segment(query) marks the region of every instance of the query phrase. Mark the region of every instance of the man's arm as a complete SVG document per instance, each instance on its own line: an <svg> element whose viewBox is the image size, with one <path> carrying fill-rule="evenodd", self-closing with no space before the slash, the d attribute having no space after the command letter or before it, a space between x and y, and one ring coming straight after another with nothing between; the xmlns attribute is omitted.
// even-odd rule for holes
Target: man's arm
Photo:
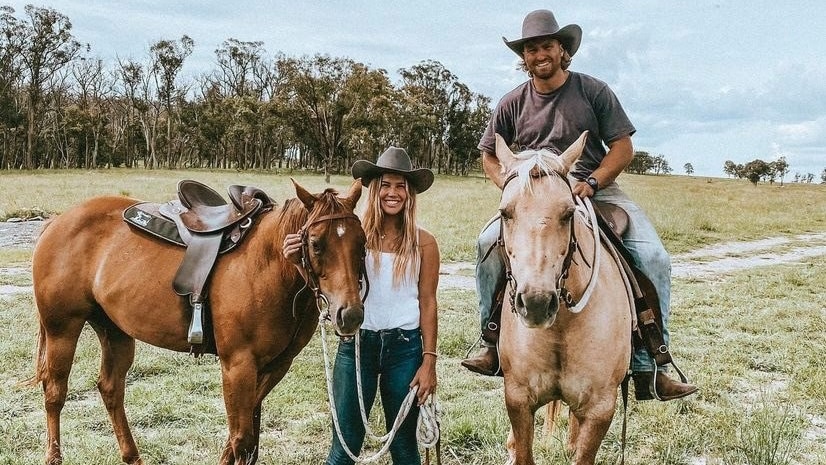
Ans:
<svg viewBox="0 0 826 465"><path fill-rule="evenodd" d="M597 180L599 186L606 186L612 183L632 161L633 157L633 146L630 136L625 136L614 141L609 144L609 149L599 166L592 172L591 176ZM581 197L591 197L596 193L586 182L580 181L573 186L573 193Z"/></svg>

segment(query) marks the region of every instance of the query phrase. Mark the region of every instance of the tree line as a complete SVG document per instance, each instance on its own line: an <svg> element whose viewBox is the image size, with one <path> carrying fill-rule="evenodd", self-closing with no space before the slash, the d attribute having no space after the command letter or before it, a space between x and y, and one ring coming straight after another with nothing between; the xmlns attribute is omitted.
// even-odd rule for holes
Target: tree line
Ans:
<svg viewBox="0 0 826 465"><path fill-rule="evenodd" d="M415 164L441 173L466 174L478 156L476 145L490 115L490 98L473 92L439 62L429 60L398 70L400 80L394 85L387 72L350 59L322 55L293 57L278 53L270 55L259 40L247 42L229 38L215 50L214 69L186 83L178 74L196 45L186 34L176 40L163 39L151 45L144 60L122 59L110 67L72 36L70 19L54 9L26 5L23 19L9 6L0 6L0 168L5 169L133 167L156 168L314 169L326 174L343 172L358 158L372 159L390 144L407 148Z"/></svg>
<svg viewBox="0 0 826 465"><path fill-rule="evenodd" d="M785 157L781 156L775 161L767 162L760 159L756 159L744 164L737 164L730 160L725 161L723 168L725 172L728 176L747 179L755 185L761 181L772 184L779 178L782 186L784 178L789 172L789 165ZM815 178L815 173L795 173L793 180L796 183L813 183ZM821 183L826 183L826 167L820 174Z"/></svg>

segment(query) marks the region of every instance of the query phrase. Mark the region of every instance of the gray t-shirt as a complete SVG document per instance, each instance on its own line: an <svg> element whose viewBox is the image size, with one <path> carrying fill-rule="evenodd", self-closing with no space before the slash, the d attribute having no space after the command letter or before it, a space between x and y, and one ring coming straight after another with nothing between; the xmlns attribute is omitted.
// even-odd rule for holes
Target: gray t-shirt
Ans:
<svg viewBox="0 0 826 465"><path fill-rule="evenodd" d="M599 166L606 153L606 144L625 136L631 136L635 130L616 96L606 83L588 75L569 71L569 77L560 88L549 94L542 94L536 91L530 79L504 96L495 109L478 146L480 150L493 154L495 150L495 133L499 134L510 147L514 145L520 150L546 148L561 154L586 130L590 131L583 154L571 173L578 179L584 179Z"/></svg>

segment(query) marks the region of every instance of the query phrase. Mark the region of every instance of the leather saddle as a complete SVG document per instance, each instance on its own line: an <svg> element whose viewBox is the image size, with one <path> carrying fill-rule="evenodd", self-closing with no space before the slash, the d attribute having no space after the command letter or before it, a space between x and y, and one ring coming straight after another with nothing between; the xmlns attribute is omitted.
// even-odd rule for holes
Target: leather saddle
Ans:
<svg viewBox="0 0 826 465"><path fill-rule="evenodd" d="M228 252L236 247L251 229L258 215L273 208L274 202L266 193L255 187L232 185L228 187L229 203L212 188L193 180L181 180L177 187L178 198L163 204L141 203L130 206L123 213L123 218L129 224L156 237L186 248L185 254L173 281L173 288L177 294L188 297L194 313L188 332L188 342L193 345L204 345L204 316L207 282L219 254Z"/></svg>
<svg viewBox="0 0 826 465"><path fill-rule="evenodd" d="M622 237L627 230L629 223L629 217L627 212L619 206L602 202L595 201L593 204L603 239L617 251L622 267L629 282L633 294L638 326L634 334L634 344L639 347L645 347L654 359L657 366L662 366L673 362L669 347L665 344L662 330L663 326L659 298L652 282L637 266L623 242Z"/></svg>

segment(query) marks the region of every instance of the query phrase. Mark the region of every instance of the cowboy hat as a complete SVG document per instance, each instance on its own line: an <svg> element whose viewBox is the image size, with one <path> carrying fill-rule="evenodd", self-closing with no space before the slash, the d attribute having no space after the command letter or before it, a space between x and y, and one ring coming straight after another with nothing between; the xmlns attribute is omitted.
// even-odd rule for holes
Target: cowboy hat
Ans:
<svg viewBox="0 0 826 465"><path fill-rule="evenodd" d="M580 45L582 35L582 31L579 25L573 24L567 25L560 29L558 24L552 12L548 10L536 10L531 12L524 18L522 28L522 38L510 41L503 37L502 38L506 45L518 55L522 57L524 43L532 39L543 37L547 37L554 38L560 41L566 51L572 56L576 53Z"/></svg>
<svg viewBox="0 0 826 465"><path fill-rule="evenodd" d="M391 146L379 156L375 164L365 160L359 160L354 163L351 169L352 174L355 179L361 178L363 184L366 186L374 179L379 177L385 173L393 173L402 175L408 180L417 193L425 192L432 184L434 180L434 176L431 170L424 168L412 170L412 164L410 158L404 149Z"/></svg>

